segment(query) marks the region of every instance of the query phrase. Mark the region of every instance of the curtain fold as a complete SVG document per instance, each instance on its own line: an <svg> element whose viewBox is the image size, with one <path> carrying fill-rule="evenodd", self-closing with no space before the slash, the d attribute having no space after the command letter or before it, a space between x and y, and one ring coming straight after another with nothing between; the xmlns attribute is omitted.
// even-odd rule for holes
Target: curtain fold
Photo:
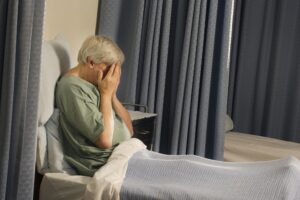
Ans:
<svg viewBox="0 0 300 200"><path fill-rule="evenodd" d="M299 121L300 117L300 84L299 80L300 74L300 60L298 55L300 50L300 45L298 37L300 33L300 2L291 0L281 1L239 0L237 10L236 21L234 29L234 37L236 40L233 49L230 79L230 86L228 104L228 112L232 116L235 126L236 131L251 133L259 135L293 141L300 142L300 125Z"/></svg>
<svg viewBox="0 0 300 200"><path fill-rule="evenodd" d="M0 26L1 31L0 36L0 46L2 47L0 53L1 76L0 89L1 93L0 106L0 128L1 130L0 151L1 160L0 165L0 199L33 199L33 193L35 170L36 137L38 93L40 61L43 26L44 6L44 0L35 0L23 1L13 0L11 1L1 1L0 6L1 11Z"/></svg>
<svg viewBox="0 0 300 200"><path fill-rule="evenodd" d="M129 101L148 105L150 112L158 113L157 128L154 140L154 150L170 154L195 154L217 159L223 159L224 120L226 109L228 70L230 50L231 27L234 1L222 1L192 0L188 1L170 0L125 0L121 1L111 0L102 0L99 4L99 15L96 33L109 36L117 42L125 53L126 59L122 71L122 82L118 94L123 101Z"/></svg>

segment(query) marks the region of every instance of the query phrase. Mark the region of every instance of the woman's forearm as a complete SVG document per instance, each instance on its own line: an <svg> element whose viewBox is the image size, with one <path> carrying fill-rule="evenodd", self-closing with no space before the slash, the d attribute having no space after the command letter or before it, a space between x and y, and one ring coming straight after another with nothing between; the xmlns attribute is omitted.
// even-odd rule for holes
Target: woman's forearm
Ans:
<svg viewBox="0 0 300 200"><path fill-rule="evenodd" d="M118 99L116 95L115 94L112 98L112 104L115 111L118 115L119 116L120 116L125 123L129 130L132 136L133 134L133 128L131 119L128 111L127 110Z"/></svg>
<svg viewBox="0 0 300 200"><path fill-rule="evenodd" d="M100 97L100 101L99 110L102 114L103 120L103 125L104 129L102 133L100 133L100 135L97 141L96 140L96 145L101 148L110 148L112 145L112 141L114 128L114 124L112 108L112 99L110 95L101 95Z"/></svg>

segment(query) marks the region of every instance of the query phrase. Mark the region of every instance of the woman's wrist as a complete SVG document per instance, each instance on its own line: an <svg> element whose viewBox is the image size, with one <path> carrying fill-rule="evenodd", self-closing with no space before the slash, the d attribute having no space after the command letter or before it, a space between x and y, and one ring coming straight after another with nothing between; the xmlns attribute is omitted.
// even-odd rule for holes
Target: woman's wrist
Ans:
<svg viewBox="0 0 300 200"><path fill-rule="evenodd" d="M100 95L100 96L101 101L108 102L106 103L110 102L111 105L112 103L112 95L107 93L104 93Z"/></svg>
<svg viewBox="0 0 300 200"><path fill-rule="evenodd" d="M119 103L121 104L115 92L112 96L112 102L114 106Z"/></svg>

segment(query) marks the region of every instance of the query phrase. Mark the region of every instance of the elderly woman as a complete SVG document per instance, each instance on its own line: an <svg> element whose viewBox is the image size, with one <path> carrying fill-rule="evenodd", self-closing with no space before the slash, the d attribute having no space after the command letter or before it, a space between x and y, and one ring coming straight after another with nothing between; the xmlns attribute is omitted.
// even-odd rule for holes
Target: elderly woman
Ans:
<svg viewBox="0 0 300 200"><path fill-rule="evenodd" d="M78 54L78 65L71 69L61 78L57 84L56 93L56 104L60 111L60 123L64 140L64 148L65 158L80 174L84 175L93 176L96 170L106 163L115 146L119 143L131 137L133 133L132 123L129 114L117 98L116 93L120 81L121 71L121 65L124 60L124 55L120 48L109 38L102 36L91 36L85 40Z"/></svg>

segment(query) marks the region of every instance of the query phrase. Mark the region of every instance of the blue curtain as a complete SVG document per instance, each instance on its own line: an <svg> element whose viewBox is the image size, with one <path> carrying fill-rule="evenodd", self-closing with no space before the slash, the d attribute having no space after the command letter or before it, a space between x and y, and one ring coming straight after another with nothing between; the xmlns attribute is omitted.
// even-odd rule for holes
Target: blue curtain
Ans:
<svg viewBox="0 0 300 200"><path fill-rule="evenodd" d="M40 62L44 8L44 0L0 0L0 7L0 80L0 153L0 199L33 199L33 194L35 170L36 136L38 99L38 91L40 68Z"/></svg>
<svg viewBox="0 0 300 200"><path fill-rule="evenodd" d="M270 137L297 142L300 142L300 69L300 59L299 55L300 49L300 1L290 0L283 1L277 0L273 1L263 0L237 0L234 28L234 36L230 78L228 105L228 111L233 119L235 126L235 131L243 132Z"/></svg>
<svg viewBox="0 0 300 200"><path fill-rule="evenodd" d="M217 159L223 159L224 129L224 122L226 109L231 32L231 28L234 0L225 1L189 0L191 1L169 0L101 0L99 4L98 22L96 33L109 36L115 40L125 52L126 60L123 66L121 85L119 89L119 95L123 101L139 103L148 105L150 111L158 114L156 135L154 141L154 150L169 154L194 154Z"/></svg>

